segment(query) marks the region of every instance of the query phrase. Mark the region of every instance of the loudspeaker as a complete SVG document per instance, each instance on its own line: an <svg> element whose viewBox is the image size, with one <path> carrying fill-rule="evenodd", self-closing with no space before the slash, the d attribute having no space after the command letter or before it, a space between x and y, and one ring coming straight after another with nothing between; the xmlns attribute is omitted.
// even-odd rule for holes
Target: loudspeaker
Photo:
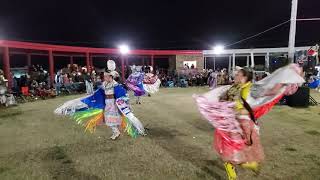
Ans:
<svg viewBox="0 0 320 180"><path fill-rule="evenodd" d="M308 107L309 105L310 88L308 87L299 87L296 93L292 95L287 97L287 104L292 107Z"/></svg>

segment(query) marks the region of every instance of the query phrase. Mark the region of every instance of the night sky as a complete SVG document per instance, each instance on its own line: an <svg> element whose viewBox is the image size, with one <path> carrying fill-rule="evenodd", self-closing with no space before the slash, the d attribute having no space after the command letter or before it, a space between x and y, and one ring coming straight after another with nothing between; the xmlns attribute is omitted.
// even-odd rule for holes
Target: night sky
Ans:
<svg viewBox="0 0 320 180"><path fill-rule="evenodd" d="M70 45L100 47L115 47L120 43L128 43L132 48L151 49L209 49L212 45L220 43L229 44L247 37L290 19L291 0L195 0L185 1L163 0L159 1L151 0L110 1L104 0L97 1L91 0L84 1L80 0L49 1L45 0L38 1L26 0L2 0L0 7L0 38L5 39ZM229 47L232 48L273 47L287 46L288 41L289 23L281 27L251 40ZM320 41L320 21L313 22L298 22L296 46L311 45ZM320 0L300 0L298 18L305 18L320 17Z"/></svg>

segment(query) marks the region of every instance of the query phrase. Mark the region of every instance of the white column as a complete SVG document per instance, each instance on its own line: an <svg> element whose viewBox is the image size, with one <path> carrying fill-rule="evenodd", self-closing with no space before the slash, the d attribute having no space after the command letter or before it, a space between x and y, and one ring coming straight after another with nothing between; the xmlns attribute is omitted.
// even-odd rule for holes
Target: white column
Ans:
<svg viewBox="0 0 320 180"><path fill-rule="evenodd" d="M270 54L268 51L265 57L265 67L266 71L269 71L269 64Z"/></svg>
<svg viewBox="0 0 320 180"><path fill-rule="evenodd" d="M254 60L254 55L252 51L251 54L251 68L254 68L255 65Z"/></svg>
<svg viewBox="0 0 320 180"><path fill-rule="evenodd" d="M316 57L316 65L319 65L319 53L318 55L319 51L319 45L317 43L316 46L318 50Z"/></svg>
<svg viewBox="0 0 320 180"><path fill-rule="evenodd" d="M205 67L207 66L206 61L206 57L204 57L204 69L208 69Z"/></svg>
<svg viewBox="0 0 320 180"><path fill-rule="evenodd" d="M232 59L230 55L229 57L229 64L228 69L229 75L231 72L231 67Z"/></svg>
<svg viewBox="0 0 320 180"><path fill-rule="evenodd" d="M234 52L233 54L232 63L232 70L234 71L236 66L235 59L236 61L236 57Z"/></svg>
<svg viewBox="0 0 320 180"><path fill-rule="evenodd" d="M214 72L216 69L216 60L214 55L213 59L214 67Z"/></svg>
<svg viewBox="0 0 320 180"><path fill-rule="evenodd" d="M298 6L298 0L292 0L291 17L290 31L289 36L289 50L288 54L289 62L294 62L295 45L296 27L297 10Z"/></svg>
<svg viewBox="0 0 320 180"><path fill-rule="evenodd" d="M247 56L247 61L246 66L249 67L250 65L250 56Z"/></svg>

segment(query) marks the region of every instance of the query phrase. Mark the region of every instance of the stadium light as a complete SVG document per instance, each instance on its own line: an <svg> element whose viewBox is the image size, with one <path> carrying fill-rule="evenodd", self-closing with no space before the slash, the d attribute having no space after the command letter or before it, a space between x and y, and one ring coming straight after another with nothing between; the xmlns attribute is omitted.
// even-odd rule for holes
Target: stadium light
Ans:
<svg viewBox="0 0 320 180"><path fill-rule="evenodd" d="M213 47L214 54L220 54L224 52L225 47L222 45L217 45Z"/></svg>
<svg viewBox="0 0 320 180"><path fill-rule="evenodd" d="M130 50L128 46L129 45L120 45L119 48L120 53L123 54L128 54Z"/></svg>

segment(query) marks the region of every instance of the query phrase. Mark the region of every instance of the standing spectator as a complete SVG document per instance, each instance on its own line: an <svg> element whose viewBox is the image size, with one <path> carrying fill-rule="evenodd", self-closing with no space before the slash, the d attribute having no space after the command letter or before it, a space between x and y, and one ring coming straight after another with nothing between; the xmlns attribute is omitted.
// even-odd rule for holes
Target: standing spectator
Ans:
<svg viewBox="0 0 320 180"><path fill-rule="evenodd" d="M55 77L55 83L56 93L58 96L61 92L61 87L63 82L62 77L61 71L58 71Z"/></svg>
<svg viewBox="0 0 320 180"><path fill-rule="evenodd" d="M46 80L44 81L49 89L50 88L52 87L51 83L50 74L48 73L46 73Z"/></svg>
<svg viewBox="0 0 320 180"><path fill-rule="evenodd" d="M65 73L64 75L63 73L63 84L66 89L70 94L71 92L71 87L70 80L68 76L69 75Z"/></svg>
<svg viewBox="0 0 320 180"><path fill-rule="evenodd" d="M89 94L93 94L93 87L92 80L89 73L85 73L84 76L85 83L86 87L86 92L89 96Z"/></svg>
<svg viewBox="0 0 320 180"><path fill-rule="evenodd" d="M14 76L13 79L13 91L19 94L20 94L19 91L20 93L18 82L18 78ZM1 82L0 84L1 86Z"/></svg>
<svg viewBox="0 0 320 180"><path fill-rule="evenodd" d="M0 85L5 85L5 81L6 81L3 70L0 69Z"/></svg>
<svg viewBox="0 0 320 180"><path fill-rule="evenodd" d="M197 79L195 75L193 75L191 79L192 85L193 86L195 86L197 81Z"/></svg>
<svg viewBox="0 0 320 180"><path fill-rule="evenodd" d="M101 73L97 75L95 83L96 88L101 88L102 87L103 77L104 76L103 73Z"/></svg>
<svg viewBox="0 0 320 180"><path fill-rule="evenodd" d="M200 75L196 75L196 86L200 86L201 84L201 80Z"/></svg>
<svg viewBox="0 0 320 180"><path fill-rule="evenodd" d="M218 77L218 73L216 70L215 72L211 72L209 78L208 77L208 82L210 89L213 89L217 87L218 81L217 83Z"/></svg>

